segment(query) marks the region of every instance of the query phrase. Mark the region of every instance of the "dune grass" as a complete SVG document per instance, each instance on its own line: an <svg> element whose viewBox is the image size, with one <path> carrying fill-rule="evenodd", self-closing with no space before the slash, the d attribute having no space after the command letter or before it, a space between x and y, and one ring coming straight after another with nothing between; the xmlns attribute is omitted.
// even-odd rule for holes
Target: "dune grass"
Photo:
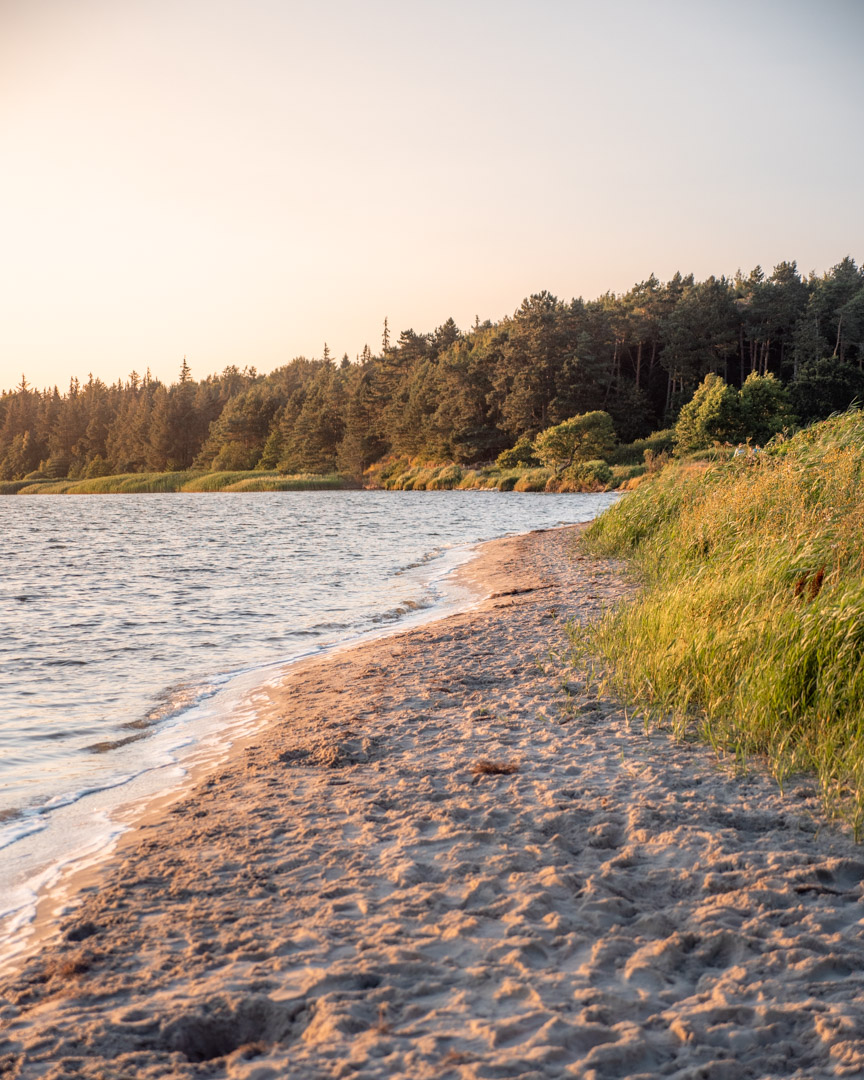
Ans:
<svg viewBox="0 0 864 1080"><path fill-rule="evenodd" d="M692 730L741 762L753 755L765 756L779 782L796 773L816 773L829 811L846 819L860 840L864 828L864 412L852 411L811 427L755 457L710 464L683 463L666 467L596 520L584 541L595 554L628 556L645 586L637 599L618 608L575 639L579 646L604 659L607 676L619 692L655 719L671 718L680 730Z"/></svg>

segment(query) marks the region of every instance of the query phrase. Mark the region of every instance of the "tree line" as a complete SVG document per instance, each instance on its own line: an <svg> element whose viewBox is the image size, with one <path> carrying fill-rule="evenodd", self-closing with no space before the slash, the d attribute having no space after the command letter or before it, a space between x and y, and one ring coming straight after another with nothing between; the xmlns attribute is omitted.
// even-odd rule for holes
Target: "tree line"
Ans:
<svg viewBox="0 0 864 1080"><path fill-rule="evenodd" d="M762 269L699 281L679 273L663 284L653 275L620 296L609 292L593 300L562 301L545 291L527 297L513 315L461 331L451 317L430 333L404 329L393 341L386 320L380 349L335 362L325 345L321 358L299 357L267 375L233 366L196 382L184 358L177 381L168 386L146 373L109 385L92 376L83 384L73 378L67 391L34 389L25 378L0 396L0 480L20 480L32 474L76 478L145 471L278 469L289 473L338 471L355 476L390 453L466 464L492 460L503 451L576 414L608 412L619 440L626 443L673 424L707 374L715 374L731 387L743 388L749 375L774 375L788 390L792 413L805 424L864 398L864 270L847 256L823 275L801 276L795 262L782 262L767 276Z"/></svg>

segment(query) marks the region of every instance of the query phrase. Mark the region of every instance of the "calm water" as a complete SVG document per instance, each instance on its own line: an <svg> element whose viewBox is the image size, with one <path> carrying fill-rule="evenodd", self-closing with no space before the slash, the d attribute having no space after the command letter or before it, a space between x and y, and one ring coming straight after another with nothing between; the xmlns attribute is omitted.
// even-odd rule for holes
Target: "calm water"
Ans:
<svg viewBox="0 0 864 1080"><path fill-rule="evenodd" d="M375 630L403 625L423 611L432 612L448 598L446 576L476 542L511 533L589 519L615 499L610 495L545 495L487 492L302 492L298 493L0 497L0 534L3 558L0 600L0 915L4 877L20 879L24 847L33 855L33 835L49 829L54 813L93 792L124 788L136 777L166 760L165 731L177 734L208 700L210 724L219 724L219 703L239 677L263 679L267 667ZM71 846L83 821L82 810L61 844ZM184 734L186 741L200 736L200 724Z"/></svg>

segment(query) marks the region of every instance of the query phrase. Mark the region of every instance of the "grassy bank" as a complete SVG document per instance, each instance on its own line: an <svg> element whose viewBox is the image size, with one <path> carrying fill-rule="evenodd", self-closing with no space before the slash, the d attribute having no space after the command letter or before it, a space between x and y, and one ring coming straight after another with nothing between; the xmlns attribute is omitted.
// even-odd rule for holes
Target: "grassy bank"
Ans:
<svg viewBox="0 0 864 1080"><path fill-rule="evenodd" d="M606 461L591 461L578 464L563 472L544 467L522 467L504 468L493 465L482 467L465 467L452 463L428 463L405 457L384 459L367 471L366 478L369 485L390 490L488 490L530 492L596 492L613 490L647 471L644 464L610 466Z"/></svg>
<svg viewBox="0 0 864 1080"><path fill-rule="evenodd" d="M680 726L697 727L704 739L741 759L764 754L779 782L800 771L816 773L829 809L849 820L858 838L864 831L864 412L854 411L813 426L759 455L715 464L675 463L650 479L591 525L585 542L594 553L629 557L646 586L636 601L610 613L579 642L604 659L618 690L654 717L672 717Z"/></svg>
<svg viewBox="0 0 864 1080"><path fill-rule="evenodd" d="M338 474L321 475L305 474L287 476L274 472L188 472L134 473L79 480L50 480L46 479L0 482L0 495L65 494L115 494L181 492L235 492L268 491L331 490L357 488L360 484Z"/></svg>

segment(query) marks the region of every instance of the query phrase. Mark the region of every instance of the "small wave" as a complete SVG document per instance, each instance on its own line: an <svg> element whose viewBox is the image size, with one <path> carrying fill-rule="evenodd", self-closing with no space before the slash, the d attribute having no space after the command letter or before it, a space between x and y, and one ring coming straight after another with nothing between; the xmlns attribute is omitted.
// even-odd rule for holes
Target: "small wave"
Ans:
<svg viewBox="0 0 864 1080"><path fill-rule="evenodd" d="M161 695L156 705L147 712L145 720L147 726L162 722L177 716L216 694L232 675L227 674L222 677L204 684L183 684L169 688Z"/></svg>
<svg viewBox="0 0 864 1080"><path fill-rule="evenodd" d="M34 833L41 831L47 827L47 822L31 814L17 818L0 828L0 850Z"/></svg>
<svg viewBox="0 0 864 1080"><path fill-rule="evenodd" d="M452 545L446 544L432 549L416 560L401 567L394 572L394 576L401 576L414 569L420 568L441 556L444 551Z"/></svg>
<svg viewBox="0 0 864 1080"><path fill-rule="evenodd" d="M136 734L112 740L106 740L91 744L86 748L90 753L99 754L110 751L140 740L146 737L146 731Z"/></svg>
<svg viewBox="0 0 864 1080"><path fill-rule="evenodd" d="M419 600L408 600L384 612L370 617L370 621L375 624L395 621L403 617L416 611L427 609L435 604L435 598L430 596Z"/></svg>
<svg viewBox="0 0 864 1080"><path fill-rule="evenodd" d="M85 787L66 793L55 796L43 805L35 810L36 814L44 815L62 807L73 804L86 796L125 785L135 778L140 773L126 773L108 779L101 783Z"/></svg>

